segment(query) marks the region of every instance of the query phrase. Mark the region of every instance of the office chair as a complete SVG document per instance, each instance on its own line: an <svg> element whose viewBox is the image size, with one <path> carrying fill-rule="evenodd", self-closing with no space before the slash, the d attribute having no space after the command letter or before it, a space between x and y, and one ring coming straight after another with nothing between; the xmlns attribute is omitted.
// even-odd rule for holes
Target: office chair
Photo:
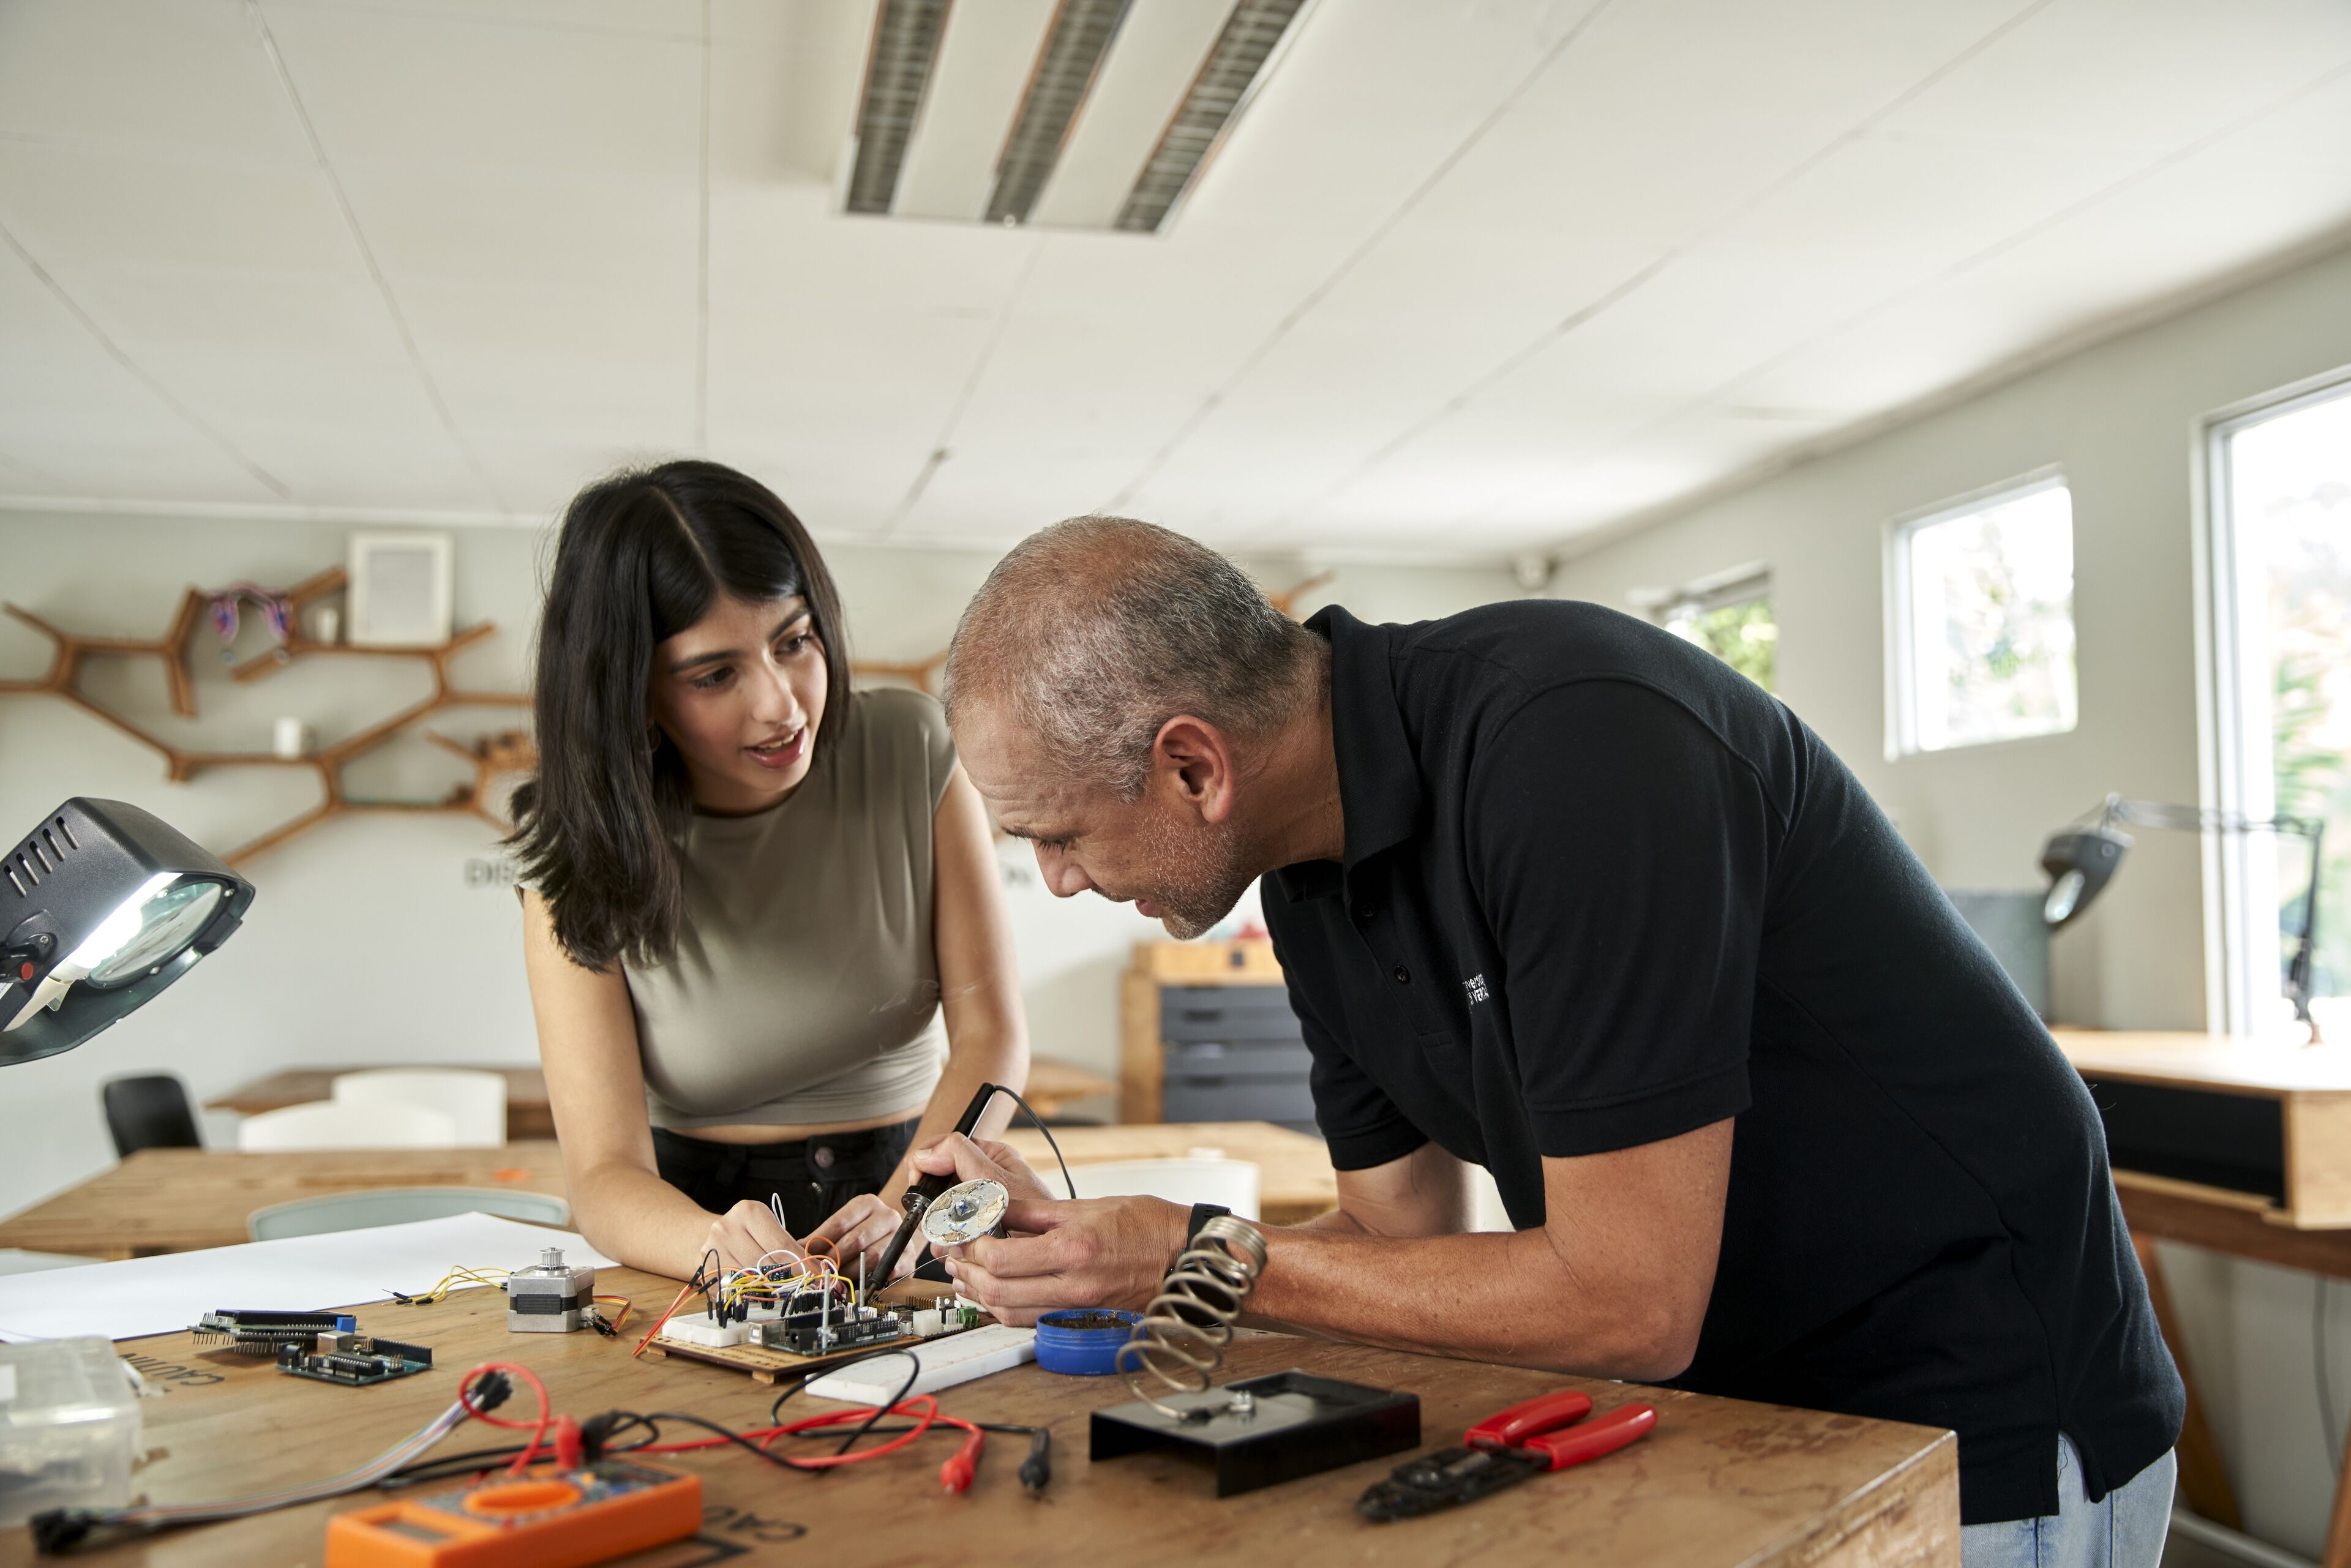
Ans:
<svg viewBox="0 0 2351 1568"><path fill-rule="evenodd" d="M152 1147L201 1147L202 1143L183 1085L175 1075L157 1074L118 1078L104 1083L100 1094L110 1135L120 1157Z"/></svg>

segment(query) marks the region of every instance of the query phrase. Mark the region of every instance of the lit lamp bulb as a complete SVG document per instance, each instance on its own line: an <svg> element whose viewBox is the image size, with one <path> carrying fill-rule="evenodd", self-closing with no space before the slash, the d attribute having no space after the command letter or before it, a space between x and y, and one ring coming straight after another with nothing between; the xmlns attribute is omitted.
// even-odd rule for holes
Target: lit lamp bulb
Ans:
<svg viewBox="0 0 2351 1568"><path fill-rule="evenodd" d="M71 1049L149 1000L234 933L253 896L252 886L220 861L152 815L121 802L75 798L57 808L16 847L0 853L0 1066Z"/></svg>

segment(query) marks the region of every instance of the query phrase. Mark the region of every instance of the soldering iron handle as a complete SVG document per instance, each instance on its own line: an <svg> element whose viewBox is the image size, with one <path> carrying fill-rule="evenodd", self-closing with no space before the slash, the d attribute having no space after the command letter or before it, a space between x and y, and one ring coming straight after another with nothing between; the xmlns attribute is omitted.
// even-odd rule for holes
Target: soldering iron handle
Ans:
<svg viewBox="0 0 2351 1568"><path fill-rule="evenodd" d="M904 1218L882 1257L873 1277L876 1290L892 1283L898 1260L915 1238L924 1215L932 1201L957 1182L959 1176L951 1169L946 1174L925 1174L909 1186L903 1197ZM975 1131L998 1091L998 1085L984 1083L977 1090L957 1124L956 1131L967 1137Z"/></svg>
<svg viewBox="0 0 2351 1568"><path fill-rule="evenodd" d="M956 1132L968 1138L975 1131L999 1090L998 1085L984 1082L977 1092L955 1128ZM935 1198L962 1178L951 1170L944 1174L925 1174L914 1186L925 1199Z"/></svg>

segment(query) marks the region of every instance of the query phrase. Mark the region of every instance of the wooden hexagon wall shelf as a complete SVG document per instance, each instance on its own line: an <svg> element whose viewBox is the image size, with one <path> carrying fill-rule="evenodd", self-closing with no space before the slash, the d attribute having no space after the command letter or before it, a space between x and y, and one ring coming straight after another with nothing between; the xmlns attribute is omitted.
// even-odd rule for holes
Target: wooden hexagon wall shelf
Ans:
<svg viewBox="0 0 2351 1568"><path fill-rule="evenodd" d="M310 578L282 595L293 612L291 632L283 645L231 666L231 677L243 685L266 679L298 659L328 654L412 660L425 664L434 686L428 696L336 743L292 758L271 752L203 751L172 746L87 694L80 682L88 663L95 657L152 657L163 665L174 714L193 718L197 711L190 664L196 635L206 621L207 594L190 587L165 632L152 640L89 636L66 631L12 603L0 608L53 643L50 668L37 680L0 680L0 695L43 695L68 702L162 757L168 779L183 783L207 770L246 767L307 768L317 773L322 789L319 804L227 852L223 858L235 866L339 816L385 812L471 814L504 830L509 825L496 811L493 789L497 778L536 768L536 750L527 731L503 731L468 745L432 733L426 738L465 758L475 770L473 781L435 800L355 800L344 790L343 769L434 713L463 706L529 707L529 694L473 690L459 686L448 668L454 656L495 634L494 622L463 628L440 645L414 648L377 648L319 642L300 632L304 609L345 588L346 572L334 568Z"/></svg>

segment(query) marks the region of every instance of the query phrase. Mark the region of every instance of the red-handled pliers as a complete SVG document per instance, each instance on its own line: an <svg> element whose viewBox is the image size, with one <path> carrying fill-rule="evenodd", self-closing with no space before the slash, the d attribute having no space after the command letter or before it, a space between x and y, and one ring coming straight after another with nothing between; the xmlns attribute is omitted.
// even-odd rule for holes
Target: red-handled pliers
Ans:
<svg viewBox="0 0 2351 1568"><path fill-rule="evenodd" d="M1387 1479L1370 1487L1357 1502L1357 1512L1375 1522L1412 1517L1477 1500L1537 1474L1587 1462L1636 1441L1656 1426L1655 1407L1642 1403L1620 1406L1586 1424L1593 1400L1577 1390L1560 1390L1520 1404L1476 1424L1466 1431L1463 1445L1400 1464Z"/></svg>

